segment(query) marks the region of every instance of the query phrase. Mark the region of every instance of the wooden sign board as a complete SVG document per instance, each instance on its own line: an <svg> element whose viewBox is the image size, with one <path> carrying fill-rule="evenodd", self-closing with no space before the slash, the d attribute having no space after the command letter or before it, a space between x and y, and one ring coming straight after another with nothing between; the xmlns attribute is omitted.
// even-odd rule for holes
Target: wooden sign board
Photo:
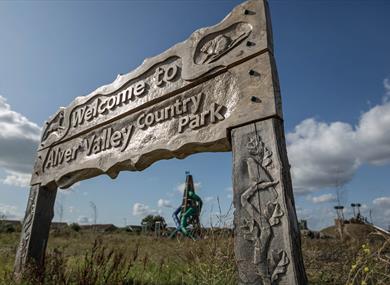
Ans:
<svg viewBox="0 0 390 285"><path fill-rule="evenodd" d="M212 27L201 29L193 33L188 40L178 44L158 56L145 60L143 64L134 71L124 75L119 75L113 83L99 88L87 96L76 98L67 108L61 108L46 124L38 154L31 183L45 185L54 182L60 187L65 188L80 180L105 173L115 178L120 170L142 170L158 160L176 157L183 158L194 153L208 151L230 151L229 130L238 126L272 116L282 116L276 74L272 54L272 45L266 9L262 1L249 1L237 7L220 23Z"/></svg>

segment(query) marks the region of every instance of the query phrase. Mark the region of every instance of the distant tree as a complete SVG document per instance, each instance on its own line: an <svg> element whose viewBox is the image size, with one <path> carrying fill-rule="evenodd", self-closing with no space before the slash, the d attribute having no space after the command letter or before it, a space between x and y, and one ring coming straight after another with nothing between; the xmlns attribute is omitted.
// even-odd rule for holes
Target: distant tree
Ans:
<svg viewBox="0 0 390 285"><path fill-rule="evenodd" d="M155 226L156 222L160 222L161 223L161 227L163 230L166 226L165 218L159 215L149 215L145 217L144 217L141 222L141 225L146 225L147 229L151 231L155 231Z"/></svg>
<svg viewBox="0 0 390 285"><path fill-rule="evenodd" d="M71 223L73 224L70 224L70 228L75 231L78 232L79 232L81 228L79 224L75 223Z"/></svg>

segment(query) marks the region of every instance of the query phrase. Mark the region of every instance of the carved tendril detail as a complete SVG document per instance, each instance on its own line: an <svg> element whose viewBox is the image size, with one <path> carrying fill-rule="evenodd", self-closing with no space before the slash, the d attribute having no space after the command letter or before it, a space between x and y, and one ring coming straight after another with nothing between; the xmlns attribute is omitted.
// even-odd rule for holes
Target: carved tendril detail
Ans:
<svg viewBox="0 0 390 285"><path fill-rule="evenodd" d="M275 181L269 173L268 169L272 166L272 152L265 145L260 136L253 136L248 138L247 148L249 156L245 161L248 170L249 180L249 185L241 196L241 204L247 213L249 217L242 220L241 228L243 232L244 239L253 243L254 247L252 263L257 266L258 273L264 285L271 284L277 280L281 274L286 272L289 261L286 252L282 250L276 254L275 252L270 253L270 244L273 237L273 227L281 223L280 219L284 214L277 200L277 195L273 200L266 203L262 202L262 193L272 191L279 181ZM266 206L261 210L261 205Z"/></svg>

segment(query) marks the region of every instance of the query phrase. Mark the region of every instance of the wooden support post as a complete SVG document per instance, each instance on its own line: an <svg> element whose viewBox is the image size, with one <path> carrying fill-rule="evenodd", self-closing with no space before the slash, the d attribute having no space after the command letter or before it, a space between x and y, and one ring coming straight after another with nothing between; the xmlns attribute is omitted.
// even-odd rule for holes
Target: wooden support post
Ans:
<svg viewBox="0 0 390 285"><path fill-rule="evenodd" d="M14 268L14 272L17 279L19 279L26 268L27 263L31 263L32 266L36 266L38 270L43 267L45 254L49 233L50 225L54 215L54 207L57 190L57 187L42 187L38 184L31 187L26 211L23 223L20 242L17 250Z"/></svg>
<svg viewBox="0 0 390 285"><path fill-rule="evenodd" d="M233 158L233 183L235 212L234 216L235 234L235 252L239 275L239 284L260 284L264 285L279 284L307 284L301 249L299 228L296 215L290 175L290 168L287 156L282 120L276 117L236 128L231 131Z"/></svg>

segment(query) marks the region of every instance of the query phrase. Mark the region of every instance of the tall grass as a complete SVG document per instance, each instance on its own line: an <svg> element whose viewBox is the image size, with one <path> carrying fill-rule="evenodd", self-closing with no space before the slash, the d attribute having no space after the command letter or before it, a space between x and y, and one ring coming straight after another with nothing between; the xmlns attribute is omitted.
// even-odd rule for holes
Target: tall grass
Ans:
<svg viewBox="0 0 390 285"><path fill-rule="evenodd" d="M104 235L97 238L82 255L74 255L74 249L64 246L60 246L49 249L46 257L45 268L28 268L22 278L22 284L38 284L59 285L78 284L82 285L101 284L157 284L161 285L192 284L198 284L223 285L236 284L234 257L232 246L233 239L220 235L209 234L207 239L196 241L186 239L168 240L144 236L134 237L116 233L109 235ZM12 271L8 268L0 279L3 284L11 285L16 284L12 279Z"/></svg>
<svg viewBox="0 0 390 285"><path fill-rule="evenodd" d="M348 285L386 285L390 284L390 237L380 233L372 233L379 242L364 243L361 247L352 263L347 282Z"/></svg>
<svg viewBox="0 0 390 285"><path fill-rule="evenodd" d="M51 231L46 259L45 268L28 268L22 279L22 285L64 285L77 284L84 285L105 284L114 285L118 284L139 285L230 285L237 284L237 271L234 256L234 242L231 230L227 230L225 226L230 226L231 216L230 209L226 215L221 214L220 206L215 225L211 219L211 228L203 231L203 238L196 241L180 237L174 240L143 235L135 235L120 230L109 233L100 233L84 230L78 232L70 229ZM359 240L317 239L303 238L303 251L306 270L310 284L340 284L353 285L390 284L390 237L371 233L366 241ZM15 252L19 237L19 233L0 233L0 285L14 285L12 270Z"/></svg>

